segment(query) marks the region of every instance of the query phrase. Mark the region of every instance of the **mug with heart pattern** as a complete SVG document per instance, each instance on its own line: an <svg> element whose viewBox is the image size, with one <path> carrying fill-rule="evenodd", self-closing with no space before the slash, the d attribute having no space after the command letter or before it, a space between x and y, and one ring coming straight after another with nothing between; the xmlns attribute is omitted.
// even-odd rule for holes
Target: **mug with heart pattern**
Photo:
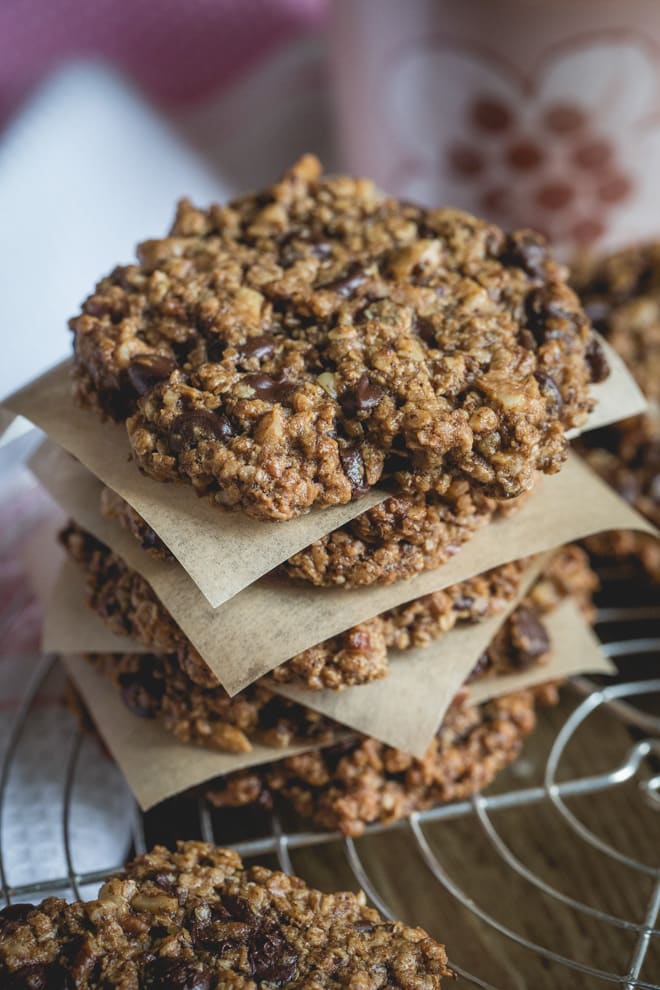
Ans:
<svg viewBox="0 0 660 990"><path fill-rule="evenodd" d="M660 3L650 0L460 0L335 0L333 30L333 74L344 163L350 171L373 176L382 187L405 198L463 208L508 227L531 226L548 234L566 258L581 249L610 248L660 232Z"/></svg>

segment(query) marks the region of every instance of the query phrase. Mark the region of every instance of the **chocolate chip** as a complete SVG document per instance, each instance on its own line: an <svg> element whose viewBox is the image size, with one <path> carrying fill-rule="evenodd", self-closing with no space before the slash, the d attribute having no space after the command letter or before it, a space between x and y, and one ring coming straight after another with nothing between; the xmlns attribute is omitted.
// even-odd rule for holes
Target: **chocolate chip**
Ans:
<svg viewBox="0 0 660 990"><path fill-rule="evenodd" d="M232 426L227 416L222 413L215 413L204 410L197 410L180 414L174 420L170 427L169 435L171 447L176 454L192 447L205 440L212 440L225 441L231 438L234 434Z"/></svg>
<svg viewBox="0 0 660 990"><path fill-rule="evenodd" d="M141 717L152 718L158 714L160 704L165 688L162 673L162 662L155 657L147 654L140 657L138 670L120 674L119 681L122 697L127 707L135 714Z"/></svg>
<svg viewBox="0 0 660 990"><path fill-rule="evenodd" d="M325 260L332 255L332 247L329 242L321 240L318 240L310 242L310 250L313 255L320 260Z"/></svg>
<svg viewBox="0 0 660 990"><path fill-rule="evenodd" d="M161 889L172 895L177 890L176 875L172 872L164 871L160 870L148 875L146 878Z"/></svg>
<svg viewBox="0 0 660 990"><path fill-rule="evenodd" d="M281 401L289 396L291 392L295 387L295 384L282 379L278 380L264 374L252 374L244 377L243 381L254 390L256 397L263 400Z"/></svg>
<svg viewBox="0 0 660 990"><path fill-rule="evenodd" d="M501 259L503 264L521 268L530 276L536 278L545 278L545 268L548 258L548 248L546 240L543 236L532 231L523 230L512 233L506 239Z"/></svg>
<svg viewBox="0 0 660 990"><path fill-rule="evenodd" d="M246 338L248 339L238 348L238 359L243 360L253 358L261 359L272 354L275 348L275 340L273 336L265 334Z"/></svg>
<svg viewBox="0 0 660 990"><path fill-rule="evenodd" d="M279 932L258 933L252 940L248 953L252 977L258 981L266 981L280 984L292 980L296 972L297 962L297 955Z"/></svg>
<svg viewBox="0 0 660 990"><path fill-rule="evenodd" d="M20 968L11 975L8 983L3 982L3 990L75 990L75 984L73 978L58 963L42 964L34 963Z"/></svg>
<svg viewBox="0 0 660 990"><path fill-rule="evenodd" d="M589 368L592 383L599 383L607 379L610 373L609 365L604 351L598 338L592 335L587 346L585 354L585 359Z"/></svg>
<svg viewBox="0 0 660 990"><path fill-rule="evenodd" d="M551 340L561 339L575 332L577 314L566 309L555 299L552 291L545 288L536 288L529 292L525 301L525 310L528 328L539 346Z"/></svg>
<svg viewBox="0 0 660 990"><path fill-rule="evenodd" d="M35 909L35 905L28 903L19 903L10 904L0 911L0 928L11 922L21 922L26 920L29 913Z"/></svg>
<svg viewBox="0 0 660 990"><path fill-rule="evenodd" d="M151 527L145 525L141 535L141 545L144 550L157 549L160 553L170 559L174 558L171 552L166 546Z"/></svg>
<svg viewBox="0 0 660 990"><path fill-rule="evenodd" d="M360 378L354 388L344 393L340 401L344 412L348 415L353 415L358 412L370 411L378 405L385 393L379 385L370 381L368 376L365 372Z"/></svg>
<svg viewBox="0 0 660 990"><path fill-rule="evenodd" d="M353 449L340 450L339 457L345 474L352 486L352 497L356 498L365 493L368 489L364 482L364 464L360 451Z"/></svg>
<svg viewBox="0 0 660 990"><path fill-rule="evenodd" d="M367 273L363 264L359 262L352 262L346 271L345 274L325 284L319 286L320 289L332 291L345 298L351 296L355 290L361 286L367 279Z"/></svg>
<svg viewBox="0 0 660 990"><path fill-rule="evenodd" d="M177 366L175 361L168 357L156 354L144 354L133 359L127 371L127 376L132 387L139 396L143 396L156 385L170 376Z"/></svg>
<svg viewBox="0 0 660 990"><path fill-rule="evenodd" d="M512 660L519 669L525 669L533 664L538 658L546 653L550 646L550 641L546 630L535 611L525 606L520 606L512 615L510 619L511 636L513 648Z"/></svg>
<svg viewBox="0 0 660 990"><path fill-rule="evenodd" d="M212 975L208 969L201 964L164 957L159 957L147 965L144 975L144 984L145 990L211 990L212 984Z"/></svg>
<svg viewBox="0 0 660 990"><path fill-rule="evenodd" d="M354 925L355 930L359 933L370 933L374 931L379 926L371 922L361 921L357 921Z"/></svg>
<svg viewBox="0 0 660 990"><path fill-rule="evenodd" d="M254 915L248 900L240 895L225 894L222 898L222 908L227 913L227 917L236 920L250 922L254 920Z"/></svg>
<svg viewBox="0 0 660 990"><path fill-rule="evenodd" d="M137 679L121 687L121 696L126 706L131 712L137 716L145 718L156 718L160 707L158 699L153 697Z"/></svg>
<svg viewBox="0 0 660 990"><path fill-rule="evenodd" d="M468 611L474 606L474 597L465 595L455 599L452 605L452 609L455 611L464 612Z"/></svg>
<svg viewBox="0 0 660 990"><path fill-rule="evenodd" d="M435 336L435 329L432 323L429 319L413 314L411 330L425 341L430 347L436 344Z"/></svg>
<svg viewBox="0 0 660 990"><path fill-rule="evenodd" d="M554 380L551 376L544 372L540 371L535 373L535 377L539 385L541 391L549 404L551 413L556 416L559 415L563 407L563 398L559 388Z"/></svg>

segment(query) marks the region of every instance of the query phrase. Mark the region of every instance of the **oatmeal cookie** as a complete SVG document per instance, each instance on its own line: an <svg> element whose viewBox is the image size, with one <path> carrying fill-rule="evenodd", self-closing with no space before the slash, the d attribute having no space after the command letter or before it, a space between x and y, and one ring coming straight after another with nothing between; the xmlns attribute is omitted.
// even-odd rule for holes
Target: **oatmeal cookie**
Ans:
<svg viewBox="0 0 660 990"><path fill-rule="evenodd" d="M365 903L364 894L345 893L327 894L308 888L302 879L259 866L245 868L236 852L193 841L178 843L175 853L159 846L137 858L103 884L96 900L71 903L52 897L38 904L11 904L0 912L0 984L9 990L54 990L74 987L78 990L211 990L263 988L310 988L336 990L347 987L381 990L436 990L450 972L444 947L430 938L424 930L385 920Z"/></svg>
<svg viewBox="0 0 660 990"><path fill-rule="evenodd" d="M647 397L660 403L660 242L651 242L634 246L601 258L587 259L577 265L571 279L595 328L604 335L622 357Z"/></svg>
<svg viewBox="0 0 660 990"><path fill-rule="evenodd" d="M216 682L215 686L202 687L188 676L175 655L151 654L86 654L85 659L101 674L114 684L127 708L139 717L159 720L166 730L172 733L183 743L193 743L221 751L241 753L251 752L254 741L277 749L299 742L326 743L332 739L338 727L330 720L310 709L275 694L259 681L232 697Z"/></svg>
<svg viewBox="0 0 660 990"><path fill-rule="evenodd" d="M596 327L605 335L627 364L647 397L655 407L648 413L584 435L579 444L580 451L594 469L633 506L656 526L660 526L660 376L660 242L652 242L631 247L600 259L583 261L574 273L573 280ZM637 557L651 578L660 582L660 543L653 536L626 531L617 531L591 537L584 543L597 557L619 559Z"/></svg>
<svg viewBox="0 0 660 990"><path fill-rule="evenodd" d="M136 465L161 481L184 480L225 507L239 508L257 518L287 520L315 507L346 503L381 481L390 484L394 493L446 493L456 479L495 498L511 498L530 488L536 471L556 473L566 456L565 430L582 424L593 404L588 385L607 374L606 363L580 305L541 237L525 230L506 236L496 227L456 210L425 208L384 196L369 180L322 176L319 161L306 155L270 188L203 211L182 200L169 236L140 244L136 264L120 267L101 281L70 324L74 337L74 380L79 402L125 423Z"/></svg>
<svg viewBox="0 0 660 990"><path fill-rule="evenodd" d="M280 682L297 682L313 689L329 688L336 689L367 683L388 675L388 650L425 646L461 622L477 621L503 611L517 593L526 561L515 561L450 587L396 607L300 653L273 671L270 676ZM114 632L137 639L155 652L175 653L189 678L202 687L214 687L218 682L210 669L145 580L107 547L72 522L60 536L68 553L86 572L89 604Z"/></svg>
<svg viewBox="0 0 660 990"><path fill-rule="evenodd" d="M465 542L496 515L509 515L526 499L527 493L505 502L491 499L480 493L472 493L465 482L452 483L450 491L442 497L430 492L422 496L392 496L295 554L278 569L280 574L318 586L352 588L377 584L388 585L441 565L456 553ZM101 511L104 516L118 521L150 555L165 560L174 560L173 555L145 520L115 492L105 487L101 494Z"/></svg>
<svg viewBox="0 0 660 990"><path fill-rule="evenodd" d="M625 499L660 529L660 419L649 415L628 420L598 432L599 436L582 446L582 452L589 464ZM623 559L633 557L640 561L648 575L655 581L660 582L660 541L652 535L630 531L615 531L596 535L585 540L586 547L598 558Z"/></svg>
<svg viewBox="0 0 660 990"><path fill-rule="evenodd" d="M357 836L372 822L388 823L445 802L462 799L486 787L498 772L518 757L524 739L535 727L535 708L537 704L554 704L557 699L556 689L550 684L540 688L514 693L474 707L463 693L448 712L434 740L423 759L418 759L370 738L363 737L328 748L291 757L268 766L239 772L215 782L207 792L210 801L217 806L240 806L266 800L277 794L302 817L325 829L337 829L346 835Z"/></svg>
<svg viewBox="0 0 660 990"><path fill-rule="evenodd" d="M201 686L188 676L176 655L128 654L87 654L85 658L96 670L114 684L127 708L138 717L156 719L182 742L191 743L226 752L250 752L254 741L277 748L308 741L323 745L346 731L345 727L304 706L274 694L268 680L259 681L230 698L218 682L211 686ZM551 643L540 612L529 603L516 609L494 638L489 648L477 662L467 683L483 678L522 671L547 660ZM400 643L409 646L412 616L408 625L399 627ZM420 640L424 635L424 625L420 623Z"/></svg>

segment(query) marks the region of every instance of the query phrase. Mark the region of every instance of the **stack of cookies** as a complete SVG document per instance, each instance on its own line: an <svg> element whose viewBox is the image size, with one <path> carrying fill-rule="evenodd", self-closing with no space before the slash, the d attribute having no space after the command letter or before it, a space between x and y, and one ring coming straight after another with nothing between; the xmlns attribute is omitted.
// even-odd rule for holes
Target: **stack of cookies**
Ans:
<svg viewBox="0 0 660 990"><path fill-rule="evenodd" d="M609 370L606 355L564 273L541 238L527 231L510 234L456 210L424 208L385 197L368 180L323 177L317 160L305 156L275 186L207 211L182 201L169 236L140 244L136 264L117 268L99 283L70 325L74 335L73 394L64 413L41 415L40 425L88 467L68 464L68 490L55 493L73 515L60 541L85 578L87 604L125 645L122 652L80 644L90 664L122 699L128 718L156 721L176 745L226 753L225 772L208 791L216 804L237 806L278 796L305 818L348 834L481 789L516 756L535 723L537 706L553 702L562 669L551 631L589 620L596 580L583 550L563 542L635 515L567 455L567 432L584 429ZM232 589L216 600L208 591L219 574ZM232 586L231 576L246 570L257 571L248 586ZM58 394L53 376L31 394ZM52 465L40 477L56 489ZM108 467L122 443L119 467ZM112 485L129 471L136 480Z"/></svg>

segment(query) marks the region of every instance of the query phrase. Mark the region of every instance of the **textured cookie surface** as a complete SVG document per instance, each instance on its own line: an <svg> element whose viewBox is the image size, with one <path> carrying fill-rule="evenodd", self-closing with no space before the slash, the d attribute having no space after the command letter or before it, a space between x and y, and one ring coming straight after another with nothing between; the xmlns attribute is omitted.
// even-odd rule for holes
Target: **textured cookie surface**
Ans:
<svg viewBox="0 0 660 990"><path fill-rule="evenodd" d="M157 719L181 741L229 752L250 752L254 741L277 748L296 743L326 745L347 731L341 724L335 723L313 710L274 693L266 681L259 681L230 698L220 684L201 686L189 677L176 655L127 653L123 654L86 654L86 660L119 689L122 700L132 713L141 717ZM551 645L539 608L530 596L528 603L516 609L495 636L487 651L477 661L468 681L526 670L547 660ZM402 624L399 634L403 643L409 643L411 622L407 627ZM423 621L420 625L420 639L426 634ZM288 681L287 676L275 680Z"/></svg>
<svg viewBox="0 0 660 990"><path fill-rule="evenodd" d="M582 452L589 464L625 499L656 526L660 529L660 419L650 414L615 424L591 438L582 446ZM652 535L630 531L615 531L589 537L584 544L598 557L620 559L633 557L639 560L650 577L660 582L660 541Z"/></svg>
<svg viewBox="0 0 660 990"><path fill-rule="evenodd" d="M271 988L390 990L435 990L449 973L444 948L420 929L384 920L377 911L365 905L364 896L350 893L325 894L308 888L301 879L261 867L244 868L238 854L199 842L178 843L176 853L159 846L128 864L124 871L103 884L96 901L70 903L51 897L37 906L17 903L0 912L0 985L7 990L205 990Z"/></svg>
<svg viewBox="0 0 660 990"><path fill-rule="evenodd" d="M583 264L574 272L573 281L585 308L594 325L609 341L622 357L649 399L660 402L660 242L652 242L633 247Z"/></svg>
<svg viewBox="0 0 660 990"><path fill-rule="evenodd" d="M457 478L495 497L512 497L531 487L535 471L557 472L565 456L564 430L582 423L591 406L589 383L604 376L607 368L576 298L539 237L524 231L505 237L497 228L455 210L429 210L382 196L367 179L322 178L318 161L306 156L269 190L203 211L182 202L169 236L140 245L137 264L119 268L101 281L71 325L75 338L75 388L81 402L126 423L134 458L143 471L160 480L184 479L225 506L238 507L259 518L289 519L316 505L344 504L383 479L398 492L446 492Z"/></svg>
<svg viewBox="0 0 660 990"><path fill-rule="evenodd" d="M478 492L471 492L466 481L453 483L445 495L392 496L297 553L279 568L281 574L319 586L340 586L348 588L377 584L388 585L441 565L458 551L478 529L485 525L497 514L510 514L517 509L526 496L499 502ZM173 555L151 527L132 507L113 491L104 487L101 496L101 511L107 517L118 521L150 555L166 560L174 560Z"/></svg>
<svg viewBox="0 0 660 990"><path fill-rule="evenodd" d="M201 686L188 676L175 654L87 654L86 659L98 672L112 681L126 707L134 714L143 718L156 719L183 743L193 743L225 752L245 753L252 751L254 741L277 749L293 744L326 744L344 730L317 712L275 694L262 682L251 685L231 698L218 682L213 686Z"/></svg>
<svg viewBox="0 0 660 990"><path fill-rule="evenodd" d="M348 835L359 835L369 823L387 823L447 801L461 799L487 786L498 772L518 756L524 739L535 728L535 705L556 702L555 688L546 687L507 695L476 707L463 696L450 708L435 739L421 760L366 737L328 748L285 759L268 767L238 773L218 781L208 792L209 799L218 806L243 806L277 794L301 816L322 828L337 829Z"/></svg>
<svg viewBox="0 0 660 990"><path fill-rule="evenodd" d="M581 438L580 449L592 467L630 503L656 526L660 526L660 416L658 410L660 399L660 242L649 242L583 264L574 274L574 282L595 325L608 339L624 360L654 408L649 413L585 435ZM660 543L654 537L629 531L619 531L590 537L585 543L597 556L619 558L636 557L654 580L660 581Z"/></svg>
<svg viewBox="0 0 660 990"><path fill-rule="evenodd" d="M404 604L349 629L302 652L275 669L270 676L281 682L298 682L313 689L328 688L337 689L369 682L387 675L389 650L427 645L459 622L476 621L501 612L516 595L525 563L517 560L450 587ZM202 687L215 687L218 682L199 654L146 581L106 546L73 523L60 536L68 552L86 572L89 604L114 632L136 638L155 652L175 653L188 676Z"/></svg>

